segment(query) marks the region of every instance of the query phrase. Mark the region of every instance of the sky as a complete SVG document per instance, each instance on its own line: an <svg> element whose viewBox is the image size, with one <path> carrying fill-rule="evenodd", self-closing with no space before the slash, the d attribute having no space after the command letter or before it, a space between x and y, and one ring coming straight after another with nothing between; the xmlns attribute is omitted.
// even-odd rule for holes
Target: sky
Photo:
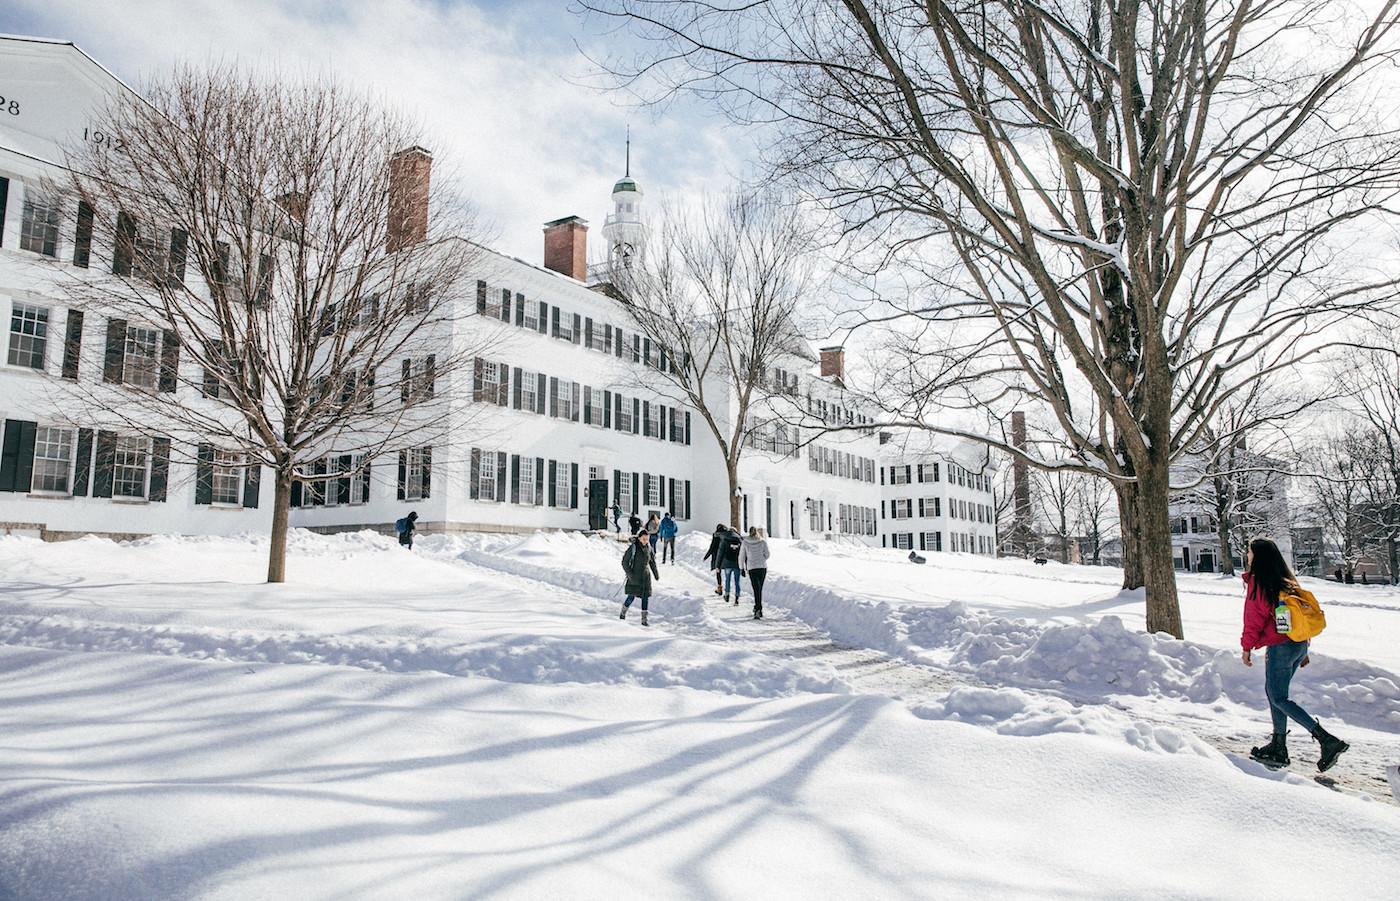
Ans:
<svg viewBox="0 0 1400 901"><path fill-rule="evenodd" d="M422 120L438 172L453 172L488 224L490 245L534 264L542 261L542 223L570 214L590 220L593 253L601 250L601 230L613 182L624 173L624 134L632 126L632 172L653 208L661 198L725 189L747 170L748 147L735 129L692 105L643 110L626 97L585 83L593 71L586 55L606 55L610 39L572 14L566 0L508 2L393 0L106 0L97 13L91 0L8 0L0 6L0 32L70 40L135 88L180 62L229 61L291 73L328 73L378 95Z"/></svg>

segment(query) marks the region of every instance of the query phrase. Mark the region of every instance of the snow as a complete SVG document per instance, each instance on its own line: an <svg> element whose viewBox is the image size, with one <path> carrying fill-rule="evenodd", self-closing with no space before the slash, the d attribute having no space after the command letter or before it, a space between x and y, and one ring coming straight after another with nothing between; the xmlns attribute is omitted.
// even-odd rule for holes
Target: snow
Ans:
<svg viewBox="0 0 1400 901"><path fill-rule="evenodd" d="M1239 665L1223 608L1240 605L1219 579L1183 578L1187 643L1143 634L1133 598L1115 591L1111 573L938 554L916 569L889 552L816 543L775 542L762 624L717 606L697 561L708 536L683 537L681 566L663 566L649 629L618 620L620 544L571 534L425 536L411 554L370 533L324 536L294 532L287 585L262 585L265 545L261 538L154 538L122 545L94 538L59 544L0 537L0 899L615 897L1256 897L1316 893L1328 897L1383 898L1400 879L1400 806L1316 787L1299 764L1280 775L1221 751L1185 725L1196 719L1248 722L1263 735L1262 672ZM1304 703L1396 751L1395 594L1318 587L1330 624L1297 688ZM881 694L840 647L856 647L945 688ZM1281 867L1267 842L1281 825L1307 838L1307 865ZM800 651L772 652L774 634L802 643Z"/></svg>

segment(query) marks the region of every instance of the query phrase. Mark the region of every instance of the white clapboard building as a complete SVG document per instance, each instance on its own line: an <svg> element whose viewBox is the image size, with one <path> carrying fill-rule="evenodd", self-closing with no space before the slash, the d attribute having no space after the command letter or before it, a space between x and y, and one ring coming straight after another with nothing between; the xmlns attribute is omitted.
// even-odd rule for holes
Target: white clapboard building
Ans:
<svg viewBox="0 0 1400 901"><path fill-rule="evenodd" d="M197 446L187 447L163 435L131 433L118 409L100 410L81 400L94 383L119 400L124 392L179 392L199 404L198 373L187 373L176 342L158 329L114 315L111 310L70 300L60 286L65 279L115 280L123 264L113 248L93 239L93 210L61 190L63 147L70 141L114 142L94 126L96 115L113 93L131 90L72 43L0 35L0 313L6 326L4 357L0 361L0 417L4 417L0 453L0 532L18 532L58 539L89 533L127 536L160 533L224 534L268 528L271 489L263 486L259 471ZM156 237L178 242L177 234Z"/></svg>
<svg viewBox="0 0 1400 901"><path fill-rule="evenodd" d="M880 484L881 482L881 546L925 552L953 552L995 556L997 545L995 506L986 450L969 441L901 430L882 433Z"/></svg>

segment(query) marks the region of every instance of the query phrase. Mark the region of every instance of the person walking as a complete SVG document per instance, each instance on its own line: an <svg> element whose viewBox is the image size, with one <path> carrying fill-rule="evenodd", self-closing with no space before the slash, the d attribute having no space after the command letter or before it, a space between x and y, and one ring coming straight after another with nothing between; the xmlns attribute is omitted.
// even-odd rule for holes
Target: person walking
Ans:
<svg viewBox="0 0 1400 901"><path fill-rule="evenodd" d="M1319 771L1326 772L1349 747L1347 742L1333 736L1289 696L1290 683L1297 670L1309 664L1309 641L1295 641L1277 631L1275 616L1281 592L1302 590L1274 542L1268 539L1258 538L1250 542L1243 579L1246 589L1241 640L1243 664L1252 668L1252 650L1266 648L1265 689L1272 720L1272 736L1268 744L1250 749L1251 758L1272 767L1284 767L1290 764L1286 743L1287 721L1290 717L1306 729L1320 744Z"/></svg>
<svg viewBox="0 0 1400 901"><path fill-rule="evenodd" d="M654 512L650 514L645 526L651 550L654 556L656 552L659 539L660 519Z"/></svg>
<svg viewBox="0 0 1400 901"><path fill-rule="evenodd" d="M754 595L754 603L753 618L760 621L763 617L762 598L763 587L766 578L769 555L769 547L763 530L755 526L750 528L748 535L742 539L738 560L741 572L747 575L750 580Z"/></svg>
<svg viewBox="0 0 1400 901"><path fill-rule="evenodd" d="M638 532L631 540L622 558L622 567L626 575L624 588L626 596L618 619L625 620L629 609L635 597L641 599L641 625L648 626L648 601L652 592L653 578L659 581L659 572L645 532Z"/></svg>
<svg viewBox="0 0 1400 901"><path fill-rule="evenodd" d="M668 554L670 563L675 565L675 540L678 533L678 526L669 511L660 522L659 533L662 544L662 563L666 562Z"/></svg>
<svg viewBox="0 0 1400 901"><path fill-rule="evenodd" d="M701 559L710 561L712 571L715 576L716 584L714 594L719 595L723 594L722 585L721 562L723 542L729 528L722 523L717 525L712 535L712 540L707 551Z"/></svg>
<svg viewBox="0 0 1400 901"><path fill-rule="evenodd" d="M631 513L628 519L629 538L636 536L641 529L642 522L636 513Z"/></svg>
<svg viewBox="0 0 1400 901"><path fill-rule="evenodd" d="M411 550L413 543L413 535L418 517L417 511L411 511L408 515L396 521L394 525L399 544Z"/></svg>
<svg viewBox="0 0 1400 901"><path fill-rule="evenodd" d="M730 600L732 583L733 604L737 606L740 601L742 582L739 556L743 541L737 530L727 528L722 541L720 564L724 579L724 599L727 604Z"/></svg>
<svg viewBox="0 0 1400 901"><path fill-rule="evenodd" d="M611 508L611 515L616 533L620 534L621 530L621 525L622 509L618 503L614 502Z"/></svg>

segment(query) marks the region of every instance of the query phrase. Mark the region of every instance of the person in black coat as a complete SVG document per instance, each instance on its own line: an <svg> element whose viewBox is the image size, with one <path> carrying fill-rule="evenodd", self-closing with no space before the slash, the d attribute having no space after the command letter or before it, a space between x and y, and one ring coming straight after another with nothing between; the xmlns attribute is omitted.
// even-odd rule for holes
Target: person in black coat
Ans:
<svg viewBox="0 0 1400 901"><path fill-rule="evenodd" d="M636 535L641 530L642 522L637 514L633 513L628 517L629 533L629 538Z"/></svg>
<svg viewBox="0 0 1400 901"><path fill-rule="evenodd" d="M707 551L701 560L709 560L716 580L715 595L722 595L721 554L723 543L728 527L721 523L717 525L712 535L712 540Z"/></svg>
<svg viewBox="0 0 1400 901"><path fill-rule="evenodd" d="M723 596L726 603L730 601L732 584L733 604L739 605L742 583L739 556L742 545L742 538L735 529L726 529L722 541L719 561L723 576Z"/></svg>
<svg viewBox="0 0 1400 901"><path fill-rule="evenodd" d="M652 591L653 579L659 580L659 573L647 534L643 532L634 535L622 557L622 567L626 575L625 584L626 596L618 619L625 620L634 598L641 598L641 625L648 626L648 601Z"/></svg>

